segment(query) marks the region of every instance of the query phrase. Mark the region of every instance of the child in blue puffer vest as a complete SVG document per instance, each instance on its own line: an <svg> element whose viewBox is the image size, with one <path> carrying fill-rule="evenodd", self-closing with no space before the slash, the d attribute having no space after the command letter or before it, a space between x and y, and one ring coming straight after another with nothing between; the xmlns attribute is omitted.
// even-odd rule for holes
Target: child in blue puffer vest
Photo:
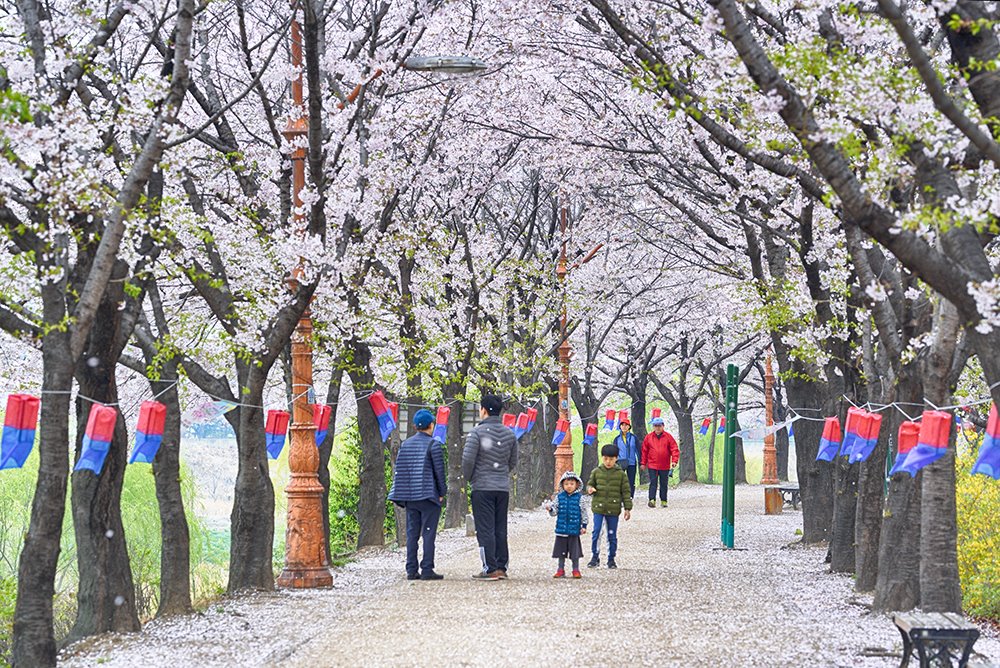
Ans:
<svg viewBox="0 0 1000 668"><path fill-rule="evenodd" d="M560 578L565 577L565 561L567 557L571 560L573 578L582 578L578 562L583 555L580 535L587 532L589 511L584 507L584 497L581 491L583 482L573 471L567 471L560 480L560 490L552 501L547 500L544 504L550 515L556 517L556 537L552 557L558 559L558 569L553 577Z"/></svg>

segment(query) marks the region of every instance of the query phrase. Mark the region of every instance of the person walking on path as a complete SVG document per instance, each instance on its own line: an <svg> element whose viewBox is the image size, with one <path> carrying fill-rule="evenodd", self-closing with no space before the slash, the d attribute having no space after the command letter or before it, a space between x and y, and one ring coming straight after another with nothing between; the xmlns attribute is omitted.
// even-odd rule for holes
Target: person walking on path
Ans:
<svg viewBox="0 0 1000 668"><path fill-rule="evenodd" d="M582 578L579 563L583 553L580 536L586 533L588 522L588 512L584 507L582 489L583 482L573 471L566 471L560 481L560 490L553 501L546 500L544 506L551 516L557 517L555 532L556 536L552 557L558 559L558 567L554 577L561 578L565 576L565 563L567 556L571 561L573 578Z"/></svg>
<svg viewBox="0 0 1000 668"><path fill-rule="evenodd" d="M471 500L477 538L484 567L483 571L474 575L473 579L484 580L507 579L509 556L507 533L507 521L511 472L516 468L518 459L517 442L513 432L503 425L500 415L503 408L503 400L495 395L484 395L481 400L480 414L482 421L468 434L462 455L462 474L472 487Z"/></svg>
<svg viewBox="0 0 1000 668"><path fill-rule="evenodd" d="M592 558L587 566L592 568L600 566L600 537L603 524L607 526L608 542L608 569L617 569L615 558L617 553L619 516L624 505L624 519L629 521L633 503L630 495L627 474L617 465L618 451L615 445L606 445L601 450L602 464L593 470L588 481L587 493L593 495L592 506L594 521L592 537Z"/></svg>
<svg viewBox="0 0 1000 668"><path fill-rule="evenodd" d="M647 434L642 444L640 464L642 469L648 470L650 478L648 507L654 508L658 486L662 508L668 506L668 478L673 476L673 467L679 462L679 448L673 436L664 430L664 422L662 418L654 418L652 422L653 426L653 432Z"/></svg>
<svg viewBox="0 0 1000 668"><path fill-rule="evenodd" d="M618 466L626 472L630 487L630 495L634 500L636 481L636 472L640 462L640 450L637 438L631 431L631 422L626 419L621 421L619 426L620 434L614 439L613 443L618 449Z"/></svg>
<svg viewBox="0 0 1000 668"><path fill-rule="evenodd" d="M396 458L392 488L387 498L406 510L407 557L406 570L408 580L440 580L444 577L434 571L434 558L435 540L443 503L447 493L443 446L432 438L436 418L428 409L419 409L414 416L413 423L417 432L402 443ZM423 538L423 557L418 564L418 541Z"/></svg>

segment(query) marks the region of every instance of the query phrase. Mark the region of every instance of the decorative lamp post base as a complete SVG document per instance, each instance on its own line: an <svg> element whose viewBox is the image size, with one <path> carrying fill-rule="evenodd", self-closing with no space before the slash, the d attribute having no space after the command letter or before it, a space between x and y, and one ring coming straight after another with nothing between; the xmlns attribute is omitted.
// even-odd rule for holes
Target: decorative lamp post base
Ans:
<svg viewBox="0 0 1000 668"><path fill-rule="evenodd" d="M555 450L554 456L555 460L555 466L554 489L558 490L561 479L564 473L573 470L573 465L574 453L570 443L566 442L570 437L568 433L563 443L558 446Z"/></svg>

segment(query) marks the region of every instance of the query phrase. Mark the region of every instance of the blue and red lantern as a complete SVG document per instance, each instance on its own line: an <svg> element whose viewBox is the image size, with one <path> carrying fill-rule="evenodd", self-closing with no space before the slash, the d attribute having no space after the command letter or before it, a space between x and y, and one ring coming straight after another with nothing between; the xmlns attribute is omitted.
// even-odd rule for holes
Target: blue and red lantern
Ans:
<svg viewBox="0 0 1000 668"><path fill-rule="evenodd" d="M702 435L706 435L710 428L711 420L708 418L704 418L700 427L699 432Z"/></svg>
<svg viewBox="0 0 1000 668"><path fill-rule="evenodd" d="M853 449L850 454L849 461L852 464L864 461L868 458L877 444L882 418L881 414L866 412L862 417L859 426L857 438L855 440Z"/></svg>
<svg viewBox="0 0 1000 668"><path fill-rule="evenodd" d="M447 436L448 424L450 417L450 407L444 406L437 409L434 432L433 430L432 438L442 444L446 444Z"/></svg>
<svg viewBox="0 0 1000 668"><path fill-rule="evenodd" d="M971 472L989 476L1000 481L1000 419L996 405L991 405L986 431L979 451L979 455Z"/></svg>
<svg viewBox="0 0 1000 668"><path fill-rule="evenodd" d="M512 429L516 426L517 418L514 414L508 413L504 413L502 416L502 422L505 427Z"/></svg>
<svg viewBox="0 0 1000 668"><path fill-rule="evenodd" d="M135 444L129 462L152 463L162 443L167 409L165 405L157 401L147 401L141 403L136 431Z"/></svg>
<svg viewBox="0 0 1000 668"><path fill-rule="evenodd" d="M889 474L890 476L901 471L906 471L906 464L909 454L917 445L919 439L920 429L920 424L912 421L904 421L899 425L897 440L897 454L894 462ZM914 475L910 472L911 477Z"/></svg>
<svg viewBox="0 0 1000 668"><path fill-rule="evenodd" d="M842 438L840 423L838 417L826 417L824 423L824 429L820 441L816 461L823 461L830 462L836 457L841 448Z"/></svg>
<svg viewBox="0 0 1000 668"><path fill-rule="evenodd" d="M552 446L557 446L563 443L569 430L569 424L567 420L563 419L559 419L557 422L552 442Z"/></svg>
<svg viewBox="0 0 1000 668"><path fill-rule="evenodd" d="M622 422L625 421L629 421L629 414L627 410L619 410L618 413L618 423L619 429Z"/></svg>
<svg viewBox="0 0 1000 668"><path fill-rule="evenodd" d="M527 413L522 412L517 417L515 425L512 429L517 439L520 439L528 430L529 418Z"/></svg>
<svg viewBox="0 0 1000 668"><path fill-rule="evenodd" d="M844 429L844 435L841 448L840 453L848 457L851 455L855 442L858 438L859 431L861 427L861 422L865 413L862 409L855 407L848 408Z"/></svg>
<svg viewBox="0 0 1000 668"><path fill-rule="evenodd" d="M717 428L717 433L721 434L725 432L726 424L726 419L723 415L720 420L718 430Z"/></svg>
<svg viewBox="0 0 1000 668"><path fill-rule="evenodd" d="M533 408L529 408L527 411L527 418L528 416L527 427L525 433L529 433L533 428L537 420L537 409Z"/></svg>
<svg viewBox="0 0 1000 668"><path fill-rule="evenodd" d="M327 436L332 413L332 407L328 405L317 404L313 404L313 422L316 428L315 437L315 442L318 448L324 442Z"/></svg>
<svg viewBox="0 0 1000 668"><path fill-rule="evenodd" d="M392 412L389 404L381 391L374 391L368 398L369 403L376 417L380 430L382 441L385 442L398 423Z"/></svg>
<svg viewBox="0 0 1000 668"><path fill-rule="evenodd" d="M655 420L653 419L661 418L662 409L658 408L653 408L651 411L651 416L650 421Z"/></svg>
<svg viewBox="0 0 1000 668"><path fill-rule="evenodd" d="M917 445L907 454L906 461L900 468L915 476L916 472L944 456L947 452L951 428L953 421L951 414L943 411L923 411Z"/></svg>
<svg viewBox="0 0 1000 668"><path fill-rule="evenodd" d="M598 427L596 423L589 423L586 427L583 443L586 446L591 446L597 441L598 433Z"/></svg>
<svg viewBox="0 0 1000 668"><path fill-rule="evenodd" d="M284 446L290 420L290 415L287 411L279 410L269 410L266 417L265 430L266 445L268 454L271 459L277 459L279 456Z"/></svg>
<svg viewBox="0 0 1000 668"><path fill-rule="evenodd" d="M40 405L39 398L24 394L12 394L8 396L4 425L0 445L0 470L10 468L21 468L24 464L33 447Z"/></svg>
<svg viewBox="0 0 1000 668"><path fill-rule="evenodd" d="M606 412L604 427L605 430L613 430L615 427L615 409L608 409Z"/></svg>
<svg viewBox="0 0 1000 668"><path fill-rule="evenodd" d="M94 403L91 408L81 446L81 453L74 470L78 471L88 469L99 475L101 472L113 438L118 413L115 408Z"/></svg>

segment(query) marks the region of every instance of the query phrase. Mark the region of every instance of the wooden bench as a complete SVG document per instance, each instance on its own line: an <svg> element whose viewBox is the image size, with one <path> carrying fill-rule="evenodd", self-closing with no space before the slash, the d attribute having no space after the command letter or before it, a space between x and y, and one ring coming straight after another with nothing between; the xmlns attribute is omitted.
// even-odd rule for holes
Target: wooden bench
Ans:
<svg viewBox="0 0 1000 668"><path fill-rule="evenodd" d="M903 638L903 655L900 668L906 667L915 647L921 668L925 668L933 665L952 666L952 660L958 660L958 668L963 668L967 665L975 642L980 634L978 628L964 619L961 615L953 613L897 613L892 617Z"/></svg>
<svg viewBox="0 0 1000 668"><path fill-rule="evenodd" d="M778 487L783 499L786 504L790 503L795 510L797 510L800 503L800 489L798 485L791 485L787 484Z"/></svg>

